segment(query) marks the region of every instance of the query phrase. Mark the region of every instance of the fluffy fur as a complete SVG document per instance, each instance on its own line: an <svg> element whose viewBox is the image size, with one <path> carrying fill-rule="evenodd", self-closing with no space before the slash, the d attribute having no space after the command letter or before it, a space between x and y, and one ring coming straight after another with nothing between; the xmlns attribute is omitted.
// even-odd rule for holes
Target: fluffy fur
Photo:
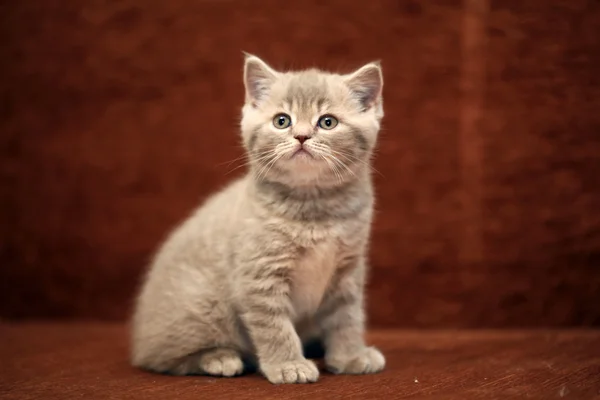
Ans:
<svg viewBox="0 0 600 400"><path fill-rule="evenodd" d="M383 369L385 361L378 349L366 346L363 338L365 322L363 295L366 271L366 255L374 202L370 163L382 116L382 76L379 64L371 63L348 75L331 74L315 70L296 72L277 72L255 56L246 55L244 72L246 96L241 125L242 137L247 154L249 169L247 174L210 198L169 236L158 252L144 281L133 320L132 363L145 369L176 374L202 374L232 376L243 372L243 359L252 359L271 383L300 383L317 381L319 373L314 363L303 356L302 344L318 336L324 345L326 366L332 372L353 374L374 373ZM318 122L323 115L334 116L340 122L332 129L324 129ZM290 116L290 126L280 130L273 121L280 112Z"/></svg>

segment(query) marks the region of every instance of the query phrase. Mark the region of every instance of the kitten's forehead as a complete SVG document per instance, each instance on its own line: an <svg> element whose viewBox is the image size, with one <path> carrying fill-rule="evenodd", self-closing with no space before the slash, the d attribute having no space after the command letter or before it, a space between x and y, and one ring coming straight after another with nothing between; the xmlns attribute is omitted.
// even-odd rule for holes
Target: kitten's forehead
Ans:
<svg viewBox="0 0 600 400"><path fill-rule="evenodd" d="M331 86L333 77L317 70L306 71L289 74L286 80L285 89L285 93L283 99L284 104L291 109L295 110L300 114L309 114L324 107L334 101L332 97Z"/></svg>

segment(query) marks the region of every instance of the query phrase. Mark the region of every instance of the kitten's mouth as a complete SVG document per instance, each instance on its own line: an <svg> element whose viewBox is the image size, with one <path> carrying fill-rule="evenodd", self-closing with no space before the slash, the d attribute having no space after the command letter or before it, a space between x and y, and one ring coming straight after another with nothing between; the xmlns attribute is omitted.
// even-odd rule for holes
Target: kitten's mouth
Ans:
<svg viewBox="0 0 600 400"><path fill-rule="evenodd" d="M302 147L301 147L293 153L292 154L290 158L292 159L295 158L300 158L302 159L307 158L314 159L314 157L306 148Z"/></svg>

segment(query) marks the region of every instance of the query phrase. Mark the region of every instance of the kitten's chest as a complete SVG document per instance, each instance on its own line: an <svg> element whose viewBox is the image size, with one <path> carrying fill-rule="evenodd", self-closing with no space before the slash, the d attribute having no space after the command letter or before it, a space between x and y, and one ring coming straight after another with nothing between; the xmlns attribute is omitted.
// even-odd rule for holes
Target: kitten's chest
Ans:
<svg viewBox="0 0 600 400"><path fill-rule="evenodd" d="M297 317L307 316L313 314L318 308L332 278L335 274L339 258L340 250L339 244L334 240L327 240L305 250L302 256L297 263L294 268L291 285L292 287L291 298L294 308Z"/></svg>

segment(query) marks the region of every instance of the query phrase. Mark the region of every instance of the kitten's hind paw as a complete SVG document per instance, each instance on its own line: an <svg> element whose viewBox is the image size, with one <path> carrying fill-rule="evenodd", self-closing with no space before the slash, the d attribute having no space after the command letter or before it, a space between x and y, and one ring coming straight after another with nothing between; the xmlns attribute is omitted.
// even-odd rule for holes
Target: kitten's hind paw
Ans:
<svg viewBox="0 0 600 400"><path fill-rule="evenodd" d="M319 372L314 362L305 359L294 361L290 361L278 364L266 365L261 366L261 369L266 378L273 384L290 383L307 383L316 382L319 377Z"/></svg>
<svg viewBox="0 0 600 400"><path fill-rule="evenodd" d="M366 347L354 354L341 356L330 356L325 358L326 367L331 372L337 374L367 374L380 372L385 366L385 359L379 350L373 347Z"/></svg>
<svg viewBox="0 0 600 400"><path fill-rule="evenodd" d="M230 377L241 374L243 371L243 363L240 355L236 350L225 348L218 348L204 352L200 355L198 360L200 369L202 373L214 376Z"/></svg>

